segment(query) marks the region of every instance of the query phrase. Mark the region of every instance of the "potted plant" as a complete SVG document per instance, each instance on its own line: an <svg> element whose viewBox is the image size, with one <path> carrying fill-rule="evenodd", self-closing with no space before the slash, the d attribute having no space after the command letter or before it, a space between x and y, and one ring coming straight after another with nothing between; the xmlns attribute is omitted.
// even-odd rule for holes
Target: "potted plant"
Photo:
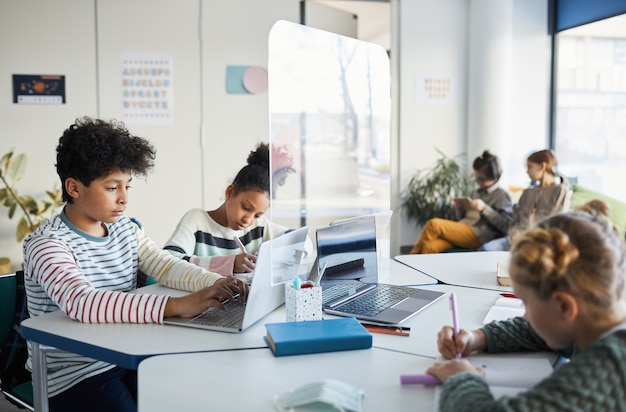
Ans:
<svg viewBox="0 0 626 412"><path fill-rule="evenodd" d="M16 183L21 179L25 172L27 165L28 158L24 153L15 155L12 149L0 159L0 181L3 187L0 188L0 204L8 208L8 216L11 220L19 209L22 213L22 217L18 220L16 231L16 239L19 243L30 233L32 232L63 205L61 189L55 187L50 191L46 191L47 199L41 200L37 200L29 195L20 195L16 187Z"/></svg>
<svg viewBox="0 0 626 412"><path fill-rule="evenodd" d="M473 176L467 173L459 160L461 155L454 158L447 157L444 153L436 149L441 156L431 168L418 170L411 178L403 193L401 206L409 219L415 221L418 226L422 226L430 219L435 217L456 220L456 213L453 201L455 197L467 196L474 186Z"/></svg>

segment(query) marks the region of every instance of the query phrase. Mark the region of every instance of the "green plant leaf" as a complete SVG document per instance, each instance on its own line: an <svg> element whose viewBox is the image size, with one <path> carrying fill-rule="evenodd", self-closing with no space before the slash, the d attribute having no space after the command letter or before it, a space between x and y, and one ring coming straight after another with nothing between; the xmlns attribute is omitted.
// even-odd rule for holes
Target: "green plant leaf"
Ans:
<svg viewBox="0 0 626 412"><path fill-rule="evenodd" d="M26 196L20 196L20 200L21 202L27 210L29 214L37 215L39 211L39 206L36 200L30 196L28 195L24 195Z"/></svg>
<svg viewBox="0 0 626 412"><path fill-rule="evenodd" d="M11 150L1 157L0 162L0 176L4 176L6 170L11 159L13 154L13 150Z"/></svg>
<svg viewBox="0 0 626 412"><path fill-rule="evenodd" d="M7 170L7 175L15 182L19 181L24 174L28 163L28 157L23 153L17 155L11 160L9 162Z"/></svg>
<svg viewBox="0 0 626 412"><path fill-rule="evenodd" d="M431 168L419 170L412 176L402 195L402 201L401 205L407 217L411 220L415 220L417 225L422 225L434 217L456 220L456 213L453 203L454 197L466 195L471 191L473 183L473 177L463 172L461 164L456 160L460 155L455 158L450 158L437 149L436 150L441 156Z"/></svg>
<svg viewBox="0 0 626 412"><path fill-rule="evenodd" d="M22 242L27 235L32 232L31 228L28 223L27 219L23 215L18 222L16 233L16 238L18 242Z"/></svg>
<svg viewBox="0 0 626 412"><path fill-rule="evenodd" d="M28 195L19 195L14 183L21 179L25 172L27 164L27 157L25 154L13 155L13 150L0 157L0 184L4 186L0 191L0 205L8 208L8 215L11 220L18 210L23 214L18 222L16 233L17 240L20 241L29 233L33 231L55 212L57 208L63 207L62 190L55 187L50 191L45 191L50 201L43 200L39 201Z"/></svg>
<svg viewBox="0 0 626 412"><path fill-rule="evenodd" d="M12 219L15 213L17 206L17 205L14 201L9 207L8 217L11 219Z"/></svg>
<svg viewBox="0 0 626 412"><path fill-rule="evenodd" d="M7 196L4 200L3 205L10 208L11 206L15 204L15 200L13 197Z"/></svg>

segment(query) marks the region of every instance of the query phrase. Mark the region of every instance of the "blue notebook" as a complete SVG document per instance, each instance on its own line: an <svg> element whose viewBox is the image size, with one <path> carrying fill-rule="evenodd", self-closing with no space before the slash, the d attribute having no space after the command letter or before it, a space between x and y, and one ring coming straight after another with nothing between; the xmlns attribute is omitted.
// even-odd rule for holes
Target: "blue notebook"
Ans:
<svg viewBox="0 0 626 412"><path fill-rule="evenodd" d="M309 321L274 323L266 324L267 334L264 338L275 356L281 356L316 353L371 348L372 344L372 335L354 318L339 318L335 319Z"/></svg>

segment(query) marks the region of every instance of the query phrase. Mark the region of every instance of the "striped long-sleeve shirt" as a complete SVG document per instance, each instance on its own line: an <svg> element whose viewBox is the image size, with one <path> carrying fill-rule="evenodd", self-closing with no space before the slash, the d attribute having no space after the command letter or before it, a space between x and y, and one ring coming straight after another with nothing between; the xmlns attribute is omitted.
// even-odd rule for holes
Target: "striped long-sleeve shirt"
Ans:
<svg viewBox="0 0 626 412"><path fill-rule="evenodd" d="M78 229L62 213L46 222L25 240L23 245L25 284L28 308L31 317L62 309L71 319L89 323L162 323L168 296L126 293L136 289L138 269L147 274L166 286L187 291L195 291L212 284L223 277L176 258L156 246L137 225L124 216L112 224L105 224L108 233L107 237L94 237ZM49 396L53 396L87 378L111 369L113 365L69 353L58 353L48 357ZM27 367L31 368L30 345Z"/></svg>
<svg viewBox="0 0 626 412"><path fill-rule="evenodd" d="M283 234L288 228L271 222L263 216L259 217L254 225L243 230L237 231L221 225L213 220L205 210L195 208L188 211L182 218L164 248L174 256L190 261L190 262L226 276L232 275L236 255L242 253L233 237L238 237L245 246L248 253L257 253L263 242Z"/></svg>

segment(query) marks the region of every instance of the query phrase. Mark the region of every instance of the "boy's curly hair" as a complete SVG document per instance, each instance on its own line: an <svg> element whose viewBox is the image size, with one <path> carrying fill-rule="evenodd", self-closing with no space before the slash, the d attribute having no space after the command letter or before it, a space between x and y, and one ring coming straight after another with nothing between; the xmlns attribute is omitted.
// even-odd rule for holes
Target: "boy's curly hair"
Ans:
<svg viewBox="0 0 626 412"><path fill-rule="evenodd" d="M83 117L78 119L66 129L60 138L56 150L57 154L56 165L57 172L60 178L64 201L72 203L72 199L65 190L65 179L70 178L75 178L88 187L94 179L106 176L117 169L139 176L147 176L148 172L153 168L157 150L145 139L131 135L122 122L101 120L88 117Z"/></svg>

